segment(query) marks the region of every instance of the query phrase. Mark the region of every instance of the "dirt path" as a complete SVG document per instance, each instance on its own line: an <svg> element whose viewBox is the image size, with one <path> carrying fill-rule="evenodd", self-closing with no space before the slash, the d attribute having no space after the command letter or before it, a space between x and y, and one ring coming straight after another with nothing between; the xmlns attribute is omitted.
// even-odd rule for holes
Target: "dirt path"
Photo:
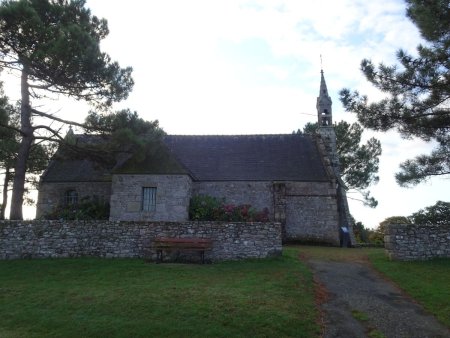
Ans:
<svg viewBox="0 0 450 338"><path fill-rule="evenodd" d="M423 338L450 337L450 331L432 316L424 312L422 308L391 283L385 280L366 263L359 262L319 260L321 259L308 259L308 264L313 270L321 291L323 318L324 316L324 338L343 337L348 338L352 337Z"/></svg>

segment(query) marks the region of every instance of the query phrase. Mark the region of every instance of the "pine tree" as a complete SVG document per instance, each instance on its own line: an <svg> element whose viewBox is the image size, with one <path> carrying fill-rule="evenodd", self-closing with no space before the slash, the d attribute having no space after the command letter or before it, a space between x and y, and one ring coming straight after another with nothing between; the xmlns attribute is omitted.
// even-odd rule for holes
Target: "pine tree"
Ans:
<svg viewBox="0 0 450 338"><path fill-rule="evenodd" d="M100 51L100 41L108 35L107 21L92 15L89 9L85 8L85 0L12 0L1 2L0 9L0 67L8 68L13 72L20 74L21 84L20 130L21 138L15 169L10 219L22 219L22 208L27 160L33 143L37 140L47 139L53 141L63 140L58 130L50 127L50 123L33 126L33 117L48 118L61 123L67 121L37 109L39 99L54 94L60 94L89 102L99 108L107 108L114 102L126 98L133 85L130 68L123 69L106 54Z"/></svg>
<svg viewBox="0 0 450 338"><path fill-rule="evenodd" d="M356 192L362 197L361 201L366 205L375 208L378 203L376 199L370 195L369 187L379 181L378 173L379 167L379 157L382 151L380 141L375 138L371 138L364 144L361 143L363 128L357 123L350 124L344 121L341 121L333 126L335 127L337 151L339 157L341 177L349 192ZM296 131L300 133L314 134L318 127L317 123L307 123L302 131Z"/></svg>
<svg viewBox="0 0 450 338"><path fill-rule="evenodd" d="M407 16L416 24L425 40L424 44L417 47L418 56L414 56L403 50L397 51L397 57L400 65L388 66L382 63L377 68L372 61L366 59L362 61L361 68L368 81L383 92L387 94L387 98L375 103L368 103L368 98L355 91L344 89L340 92L340 98L346 110L357 114L358 120L364 127L380 131L395 129L405 138L417 137L427 141L436 141L436 146L430 154L424 154L400 164L400 171L396 175L397 182L402 186L415 185L433 176L450 175L450 4L448 0L406 0L407 6Z"/></svg>
<svg viewBox="0 0 450 338"><path fill-rule="evenodd" d="M5 219L6 210L8 198L8 193L10 189L10 184L14 178L14 166L20 144L20 119L19 108L10 104L8 99L4 94L2 90L2 84L0 81L0 174L2 177L2 203L0 207L0 219ZM51 146L38 143L32 145L27 163L27 173L25 181L28 187L35 188L37 185L37 179L36 175L40 174L46 167L53 150ZM29 204L34 202L25 194L25 199ZM25 193L28 189L25 186Z"/></svg>

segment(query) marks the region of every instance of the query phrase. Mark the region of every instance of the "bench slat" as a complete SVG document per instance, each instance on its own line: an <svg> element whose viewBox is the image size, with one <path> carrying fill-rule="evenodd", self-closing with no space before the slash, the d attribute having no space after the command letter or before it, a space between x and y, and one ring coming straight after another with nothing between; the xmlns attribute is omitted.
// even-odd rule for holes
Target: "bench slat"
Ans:
<svg viewBox="0 0 450 338"><path fill-rule="evenodd" d="M212 242L210 239L196 238L156 238L155 237L154 242L176 243L206 243L210 244Z"/></svg>

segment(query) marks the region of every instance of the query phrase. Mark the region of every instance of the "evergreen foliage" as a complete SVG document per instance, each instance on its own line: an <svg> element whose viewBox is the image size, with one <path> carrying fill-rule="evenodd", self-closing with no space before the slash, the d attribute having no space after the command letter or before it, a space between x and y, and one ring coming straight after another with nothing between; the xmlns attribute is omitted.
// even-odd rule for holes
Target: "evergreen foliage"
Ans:
<svg viewBox="0 0 450 338"><path fill-rule="evenodd" d="M147 121L139 117L138 112L133 112L128 109L124 109L110 114L101 114L91 111L86 118L84 126L86 132L95 131L108 138L108 142L98 143L94 149L104 153L103 159L109 155L115 155L120 152L128 154L133 157L133 161L139 163L149 156L156 156L162 145L161 142L165 132L160 128L158 120L152 121Z"/></svg>
<svg viewBox="0 0 450 338"><path fill-rule="evenodd" d="M6 210L10 186L14 177L14 165L18 155L18 151L20 143L20 119L19 108L10 104L8 99L4 94L2 90L2 83L0 82L0 170L0 175L3 175L2 194L2 203L0 206L0 219L5 219ZM25 188L25 202L29 204L35 203L32 199L27 196L28 188L34 188L38 185L36 175L40 174L47 166L49 158L53 151L52 147L39 143L31 145L30 154L27 163L27 171L26 182L28 184Z"/></svg>
<svg viewBox="0 0 450 338"><path fill-rule="evenodd" d="M11 210L11 219L22 219L22 208L26 168L32 144L37 140L42 140L62 142L63 138L59 134L58 128L53 128L49 122L39 125L33 125L33 117L38 116L62 123L80 124L62 119L54 115L38 110L38 101L43 98L61 94L80 100L85 100L99 109L106 109L115 101L119 101L127 97L133 85L130 68L123 69L106 54L100 51L100 41L108 35L107 21L92 15L89 9L85 8L85 0L7 0L0 3L0 67L8 68L12 72L20 75L21 83L20 132L21 140L15 165L15 170Z"/></svg>
<svg viewBox="0 0 450 338"><path fill-rule="evenodd" d="M386 229L386 226L390 224L410 224L411 222L408 217L400 216L391 216L380 222L378 227L369 235L369 238L370 242L375 243L384 243L384 237Z"/></svg>
<svg viewBox="0 0 450 338"><path fill-rule="evenodd" d="M96 198L84 197L79 203L67 205L59 205L51 212L44 215L43 219L54 220L109 220L110 207L108 202L102 201Z"/></svg>
<svg viewBox="0 0 450 338"><path fill-rule="evenodd" d="M369 236L369 241L373 243L384 243L384 236L387 225L392 224L416 224L439 225L450 225L450 203L448 202L438 201L435 205L427 207L416 212L407 217L403 216L393 216L389 217L382 221L379 225L374 231L370 231Z"/></svg>
<svg viewBox="0 0 450 338"><path fill-rule="evenodd" d="M398 184L402 186L413 186L434 176L445 175L450 175L450 28L450 5L448 0L406 0L407 6L407 15L419 29L422 36L425 40L424 44L417 47L417 57L403 50L397 52L398 65L389 66L382 63L377 66L370 60L366 59L361 62L361 69L367 80L377 88L388 95L379 102L369 103L367 97L349 89L343 89L340 93L340 98L346 110L357 114L359 122L365 127L380 131L395 129L405 138L417 137L427 141L435 141L436 146L430 154L424 154L402 163L396 177Z"/></svg>
<svg viewBox="0 0 450 338"><path fill-rule="evenodd" d="M358 192L362 196L362 200L365 205L372 207L376 207L378 203L374 197L370 196L370 192L368 189L372 184L376 184L379 180L378 172L379 168L379 157L382 151L380 142L375 138L370 138L366 143L361 144L363 129L358 123L350 124L344 121L341 121L334 125L336 136L337 151L340 163L341 178L350 191ZM316 133L318 127L317 123L307 123L302 131L296 131L299 133L305 133L312 134Z"/></svg>
<svg viewBox="0 0 450 338"><path fill-rule="evenodd" d="M353 229L356 240L359 243L369 243L369 237L370 231L367 229L365 227L362 222L358 221L360 222L354 222Z"/></svg>
<svg viewBox="0 0 450 338"><path fill-rule="evenodd" d="M411 222L417 224L442 225L450 225L450 202L437 201L435 205L427 207L418 211L414 213L408 217Z"/></svg>

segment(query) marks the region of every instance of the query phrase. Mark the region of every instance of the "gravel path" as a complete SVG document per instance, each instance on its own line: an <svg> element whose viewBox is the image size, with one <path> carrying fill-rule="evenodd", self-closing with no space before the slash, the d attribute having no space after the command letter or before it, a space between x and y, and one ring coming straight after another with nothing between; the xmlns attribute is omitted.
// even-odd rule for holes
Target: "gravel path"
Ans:
<svg viewBox="0 0 450 338"><path fill-rule="evenodd" d="M339 337L351 338L349 337L427 338L450 337L450 331L436 320L433 316L426 313L419 305L409 298L399 289L384 279L367 265L362 263L310 260L309 264L314 272L316 280L326 294L321 305L324 317L324 338Z"/></svg>

